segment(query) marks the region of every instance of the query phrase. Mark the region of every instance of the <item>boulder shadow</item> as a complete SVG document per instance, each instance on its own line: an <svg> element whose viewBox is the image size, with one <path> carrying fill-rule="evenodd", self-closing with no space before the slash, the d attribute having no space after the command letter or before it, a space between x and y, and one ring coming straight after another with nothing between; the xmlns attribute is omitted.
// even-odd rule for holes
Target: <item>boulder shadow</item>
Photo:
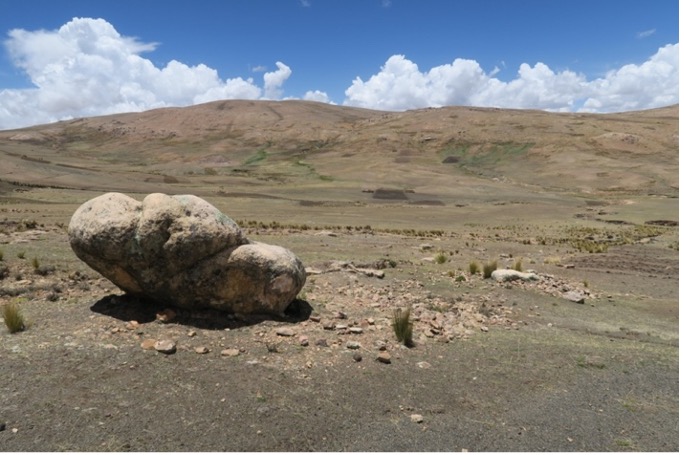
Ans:
<svg viewBox="0 0 684 455"><path fill-rule="evenodd" d="M265 321L274 321L292 323L302 322L309 318L313 309L307 300L295 299L287 308L282 316L262 314L248 315L229 313L213 309L186 309L173 307L145 298L128 294L110 294L97 301L90 307L91 311L123 321L136 321L141 324L154 322L158 319L157 314L171 309L176 315L166 323L183 325L201 329L216 330L235 329L258 324Z"/></svg>

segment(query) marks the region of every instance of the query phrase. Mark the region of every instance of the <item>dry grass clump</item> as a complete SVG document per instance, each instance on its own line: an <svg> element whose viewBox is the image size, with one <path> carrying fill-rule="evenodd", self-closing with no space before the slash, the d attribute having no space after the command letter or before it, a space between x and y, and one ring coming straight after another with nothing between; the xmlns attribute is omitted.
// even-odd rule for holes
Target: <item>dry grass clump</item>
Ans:
<svg viewBox="0 0 684 455"><path fill-rule="evenodd" d="M522 272L522 259L518 259L515 263L513 268L515 271Z"/></svg>
<svg viewBox="0 0 684 455"><path fill-rule="evenodd" d="M392 326L398 341L403 343L406 347L411 347L414 345L412 336L413 334L413 324L410 320L410 307L403 310L399 309L395 309L392 324Z"/></svg>
<svg viewBox="0 0 684 455"><path fill-rule="evenodd" d="M469 265L469 272L472 276L473 275L477 274L480 270L480 268L476 261L471 261Z"/></svg>
<svg viewBox="0 0 684 455"><path fill-rule="evenodd" d="M486 279L490 278L492 274L492 272L496 270L498 266L497 261L493 261L486 264L484 264L482 268L483 272L483 277Z"/></svg>
<svg viewBox="0 0 684 455"><path fill-rule="evenodd" d="M10 333L15 333L26 329L26 325L18 304L12 302L2 306L2 313L5 325L6 325Z"/></svg>

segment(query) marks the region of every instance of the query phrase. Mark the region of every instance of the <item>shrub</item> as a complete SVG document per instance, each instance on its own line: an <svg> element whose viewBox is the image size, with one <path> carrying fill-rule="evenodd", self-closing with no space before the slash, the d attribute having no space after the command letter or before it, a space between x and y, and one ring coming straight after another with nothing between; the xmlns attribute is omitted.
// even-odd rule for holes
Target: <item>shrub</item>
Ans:
<svg viewBox="0 0 684 455"><path fill-rule="evenodd" d="M406 347L413 347L413 341L412 337L413 331L413 325L410 319L410 307L403 310L399 309L395 309L392 324L393 329L398 341L403 343Z"/></svg>
<svg viewBox="0 0 684 455"><path fill-rule="evenodd" d="M439 252L435 257L435 262L439 264L444 264L447 260L447 255L443 252Z"/></svg>
<svg viewBox="0 0 684 455"><path fill-rule="evenodd" d="M35 270L36 270L40 267L40 263L37 257L34 257L31 262L34 269Z"/></svg>
<svg viewBox="0 0 684 455"><path fill-rule="evenodd" d="M0 264L0 281L8 276L9 276L10 272L9 267L5 264Z"/></svg>
<svg viewBox="0 0 684 455"><path fill-rule="evenodd" d="M519 272L522 272L522 261L523 260L519 259L515 262L513 269Z"/></svg>
<svg viewBox="0 0 684 455"><path fill-rule="evenodd" d="M469 273L472 275L476 274L479 272L480 268L478 264L474 261L471 261L469 265Z"/></svg>
<svg viewBox="0 0 684 455"><path fill-rule="evenodd" d="M483 276L486 280L487 279L491 277L492 272L496 270L498 266L497 261L493 261L483 265Z"/></svg>
<svg viewBox="0 0 684 455"><path fill-rule="evenodd" d="M25 253L26 255L25 251L21 251L17 253L17 257L20 259L24 259L25 257Z"/></svg>
<svg viewBox="0 0 684 455"><path fill-rule="evenodd" d="M14 333L25 330L26 326L22 315L19 306L15 303L11 302L2 306L2 313L4 321L10 333Z"/></svg>

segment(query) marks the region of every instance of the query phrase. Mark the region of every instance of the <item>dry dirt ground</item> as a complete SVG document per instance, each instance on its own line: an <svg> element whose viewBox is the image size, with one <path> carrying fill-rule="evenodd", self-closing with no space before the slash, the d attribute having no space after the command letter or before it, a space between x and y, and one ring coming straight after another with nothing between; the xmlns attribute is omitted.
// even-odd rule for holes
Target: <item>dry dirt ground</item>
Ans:
<svg viewBox="0 0 684 455"><path fill-rule="evenodd" d="M597 207L577 200L560 204L566 218L544 216L551 209L545 204L525 203L523 218L506 217L507 209L521 210L513 203L473 201L469 207L420 205L382 200L351 206L300 205L292 222L275 221L291 216L294 202L266 198L258 211L253 198L225 197L210 200L241 223L250 238L286 246L299 255L311 272L302 293L283 320L169 309L127 297L75 258L68 245L66 226L77 205L97 193L8 186L0 211L0 247L6 272L0 283L0 303L17 302L29 324L26 331L12 334L0 326L0 446L5 451L657 451L678 451L678 228L646 224L646 220L677 220L676 207L646 197L628 205L621 199ZM500 268L513 267L517 260L543 277L536 283L498 283L469 272L470 261L481 265L494 259ZM408 348L397 342L390 323L396 309L412 308L415 346ZM166 339L176 343L176 353L166 355L142 345ZM562 296L569 290L582 294L584 304L573 303ZM587 247L605 244L608 250L589 254ZM467 208L470 222L455 221ZM390 218L404 229L388 229ZM612 222L596 221L599 211ZM390 363L377 359L384 352Z"/></svg>

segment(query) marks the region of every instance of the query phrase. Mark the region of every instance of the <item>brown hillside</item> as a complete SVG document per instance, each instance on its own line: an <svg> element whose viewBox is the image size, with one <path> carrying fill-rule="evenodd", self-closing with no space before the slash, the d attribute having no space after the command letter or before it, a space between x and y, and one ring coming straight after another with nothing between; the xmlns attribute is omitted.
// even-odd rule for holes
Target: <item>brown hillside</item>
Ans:
<svg viewBox="0 0 684 455"><path fill-rule="evenodd" d="M299 101L222 101L195 106L81 119L0 133L0 150L4 164L0 177L3 181L104 190L134 187L142 191L151 190L145 184L192 184L200 175L233 186L293 183L300 186L325 184L342 188L396 187L434 193L437 188L447 192L479 182L499 182L547 191L677 195L678 183L678 106L619 114L563 114L538 111L450 107L402 112L384 112Z"/></svg>

